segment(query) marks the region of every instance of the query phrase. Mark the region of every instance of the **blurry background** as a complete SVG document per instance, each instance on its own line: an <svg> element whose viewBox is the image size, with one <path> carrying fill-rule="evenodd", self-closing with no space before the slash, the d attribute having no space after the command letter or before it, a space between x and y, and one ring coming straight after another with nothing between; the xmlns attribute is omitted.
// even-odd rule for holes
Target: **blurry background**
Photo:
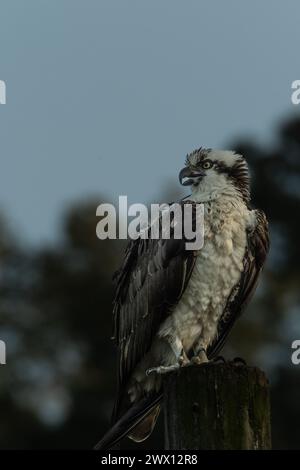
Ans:
<svg viewBox="0 0 300 470"><path fill-rule="evenodd" d="M120 241L99 241L96 237L96 207L102 202L116 202L119 195L127 194L130 202L165 202L184 195L176 180L186 153L200 146L234 149L246 155L252 170L253 203L266 211L271 227L271 251L264 275L254 300L230 337L224 355L230 359L237 355L267 371L272 389L273 444L275 448L300 448L300 368L291 364L291 342L300 338L300 255L299 232L300 188L300 108L291 104L291 82L299 78L298 56L300 3L296 1L273 2L271 10L267 2L172 1L60 0L2 0L0 4L0 77L7 85L7 105L0 105L0 338L7 342L7 365L0 367L0 448L91 448L107 428L115 391L115 351L111 340L112 274L120 262L125 243ZM161 448L161 426L143 447ZM133 445L124 440L123 448Z"/></svg>

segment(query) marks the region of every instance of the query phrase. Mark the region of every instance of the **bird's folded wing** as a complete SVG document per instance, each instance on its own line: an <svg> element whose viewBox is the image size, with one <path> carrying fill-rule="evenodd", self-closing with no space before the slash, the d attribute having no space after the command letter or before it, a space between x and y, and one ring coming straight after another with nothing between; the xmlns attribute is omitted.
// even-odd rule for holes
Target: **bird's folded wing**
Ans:
<svg viewBox="0 0 300 470"><path fill-rule="evenodd" d="M161 324L174 308L181 297L185 289L193 269L195 261L195 252L186 249L186 242L185 238L175 240L173 231L171 227L171 239L139 239L130 242L125 253L123 264L116 276L116 293L114 301L114 337L117 343L119 356L118 387L118 398L115 409L115 419L118 413L118 402L121 398L125 387L135 367L151 347L153 339ZM193 204L193 221L196 216L196 204L190 201L182 201L181 204Z"/></svg>

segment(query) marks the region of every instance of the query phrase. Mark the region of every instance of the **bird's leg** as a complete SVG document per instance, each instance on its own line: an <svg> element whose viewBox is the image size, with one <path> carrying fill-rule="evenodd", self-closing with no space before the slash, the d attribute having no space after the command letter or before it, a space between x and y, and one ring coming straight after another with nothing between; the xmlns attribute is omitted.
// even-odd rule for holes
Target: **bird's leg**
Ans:
<svg viewBox="0 0 300 470"><path fill-rule="evenodd" d="M181 367L184 367L190 364L190 361L187 356L186 353L182 347L182 351L180 356L179 357L178 362Z"/></svg>
<svg viewBox="0 0 300 470"><path fill-rule="evenodd" d="M206 349L200 345L196 345L198 346L194 347L194 356L192 357L190 362L193 364L198 365L209 362L208 357L207 359Z"/></svg>
<svg viewBox="0 0 300 470"><path fill-rule="evenodd" d="M179 363L180 362L167 366L159 366L147 369L146 374L146 375L150 375L151 373L155 373L161 375L169 373L177 370L181 367Z"/></svg>
<svg viewBox="0 0 300 470"><path fill-rule="evenodd" d="M182 349L181 354L180 354L176 363L166 366L161 366L150 368L146 371L146 375L148 375L152 373L156 373L162 375L162 374L166 374L177 370L182 367L188 366L190 362L183 348Z"/></svg>
<svg viewBox="0 0 300 470"><path fill-rule="evenodd" d="M180 341L181 349L182 350L175 349L174 344L172 348L172 349L174 353L177 360L178 361L173 364L169 365L166 366L162 365L155 367L154 367L147 369L146 374L147 375L154 373L160 374L160 375L169 373L177 370L182 367L184 367L190 364L190 362L185 352L181 342Z"/></svg>

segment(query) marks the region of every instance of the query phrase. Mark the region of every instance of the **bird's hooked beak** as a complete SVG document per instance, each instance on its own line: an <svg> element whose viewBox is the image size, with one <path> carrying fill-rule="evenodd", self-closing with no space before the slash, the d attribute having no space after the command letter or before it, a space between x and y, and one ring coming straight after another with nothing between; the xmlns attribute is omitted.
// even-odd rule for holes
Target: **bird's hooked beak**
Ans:
<svg viewBox="0 0 300 470"><path fill-rule="evenodd" d="M189 167L185 167L180 171L179 176L179 178L180 184L184 186L195 185L199 184L199 183L206 174L203 170L194 170Z"/></svg>

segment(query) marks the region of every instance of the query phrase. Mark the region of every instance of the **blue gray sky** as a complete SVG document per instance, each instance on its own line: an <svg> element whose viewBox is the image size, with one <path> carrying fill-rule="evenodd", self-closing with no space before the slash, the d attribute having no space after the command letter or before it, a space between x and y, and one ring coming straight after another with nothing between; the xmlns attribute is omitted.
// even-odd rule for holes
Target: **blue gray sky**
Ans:
<svg viewBox="0 0 300 470"><path fill-rule="evenodd" d="M155 200L171 182L177 183L177 175L187 152L199 146L223 147L237 137L245 136L260 142L272 139L272 131L278 120L295 111L290 99L292 80L300 79L299 60L299 31L300 3L296 0L266 2L233 0L219 1L190 0L186 2L176 0L0 0L0 79L5 80L7 88L7 105L0 105L0 209L6 213L20 239L35 244L53 240L57 232L59 218L67 206L84 197L101 194L107 200L115 199L120 194L127 194L130 202L146 202Z"/></svg>

